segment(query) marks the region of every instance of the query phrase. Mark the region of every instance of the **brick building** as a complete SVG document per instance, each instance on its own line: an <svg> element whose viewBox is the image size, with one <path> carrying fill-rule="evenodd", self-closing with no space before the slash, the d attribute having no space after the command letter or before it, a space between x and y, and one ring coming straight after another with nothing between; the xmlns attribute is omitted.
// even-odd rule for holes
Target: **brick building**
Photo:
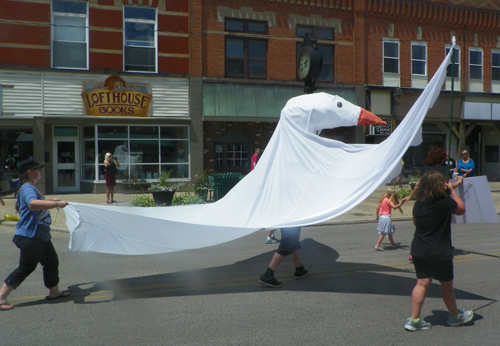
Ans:
<svg viewBox="0 0 500 346"><path fill-rule="evenodd" d="M117 179L128 179L132 177L154 181L161 170L174 169L179 180L187 180L201 158L200 125L196 126L189 115L189 81L190 63L189 30L190 22L188 0L167 1L163 0L128 1L100 0L77 1L59 0L26 1L22 0L0 0L0 156L3 164L9 155L14 156L18 162L31 156L46 164L44 179L40 184L42 191L50 192L104 191L103 159L106 152L112 152L121 162Z"/></svg>
<svg viewBox="0 0 500 346"><path fill-rule="evenodd" d="M424 144L409 150L404 159L408 169L418 169L431 145L447 147L450 105L453 98L451 151L454 157L463 149L469 150L480 174L492 176L499 172L500 64L500 1L430 0L185 0L0 0L0 158L4 163L10 154L20 161L30 156L47 163L42 189L47 192L100 191L104 189L102 158L105 152L112 151L122 162L119 179L134 177L154 181L161 170L174 169L179 180L188 180L199 170L248 172L254 147L265 148L287 100L304 92L296 70L297 56L306 33L314 34L323 59L322 71L315 85L319 91L338 95L373 112L396 127L426 85L450 48L452 35L457 37L457 58L454 70L455 82L452 99L451 78L447 78L439 99L429 112L423 127ZM361 127L322 131L322 136L354 143L380 143L389 132ZM140 117L133 99L152 95L151 103ZM396 91L403 96L397 102L393 96Z"/></svg>
<svg viewBox="0 0 500 346"><path fill-rule="evenodd" d="M249 158L255 147L264 148L278 119L280 109L289 97L304 93L296 69L296 57L305 32L314 33L323 57L323 70L316 84L319 91L340 95L352 102L368 109L390 123L393 130L418 97L451 47L452 35L458 39L454 75L451 147L452 156L456 158L461 150L468 149L476 163L476 174L495 175L500 171L499 154L499 121L500 38L497 34L500 23L500 1L455 1L357 0L290 0L228 1L195 1L203 18L199 43L202 47L200 54L202 63L196 83L199 94L192 94L204 105L199 111L203 119L204 147L204 167L214 171L249 171ZM443 90L435 105L429 112L423 127L423 144L408 151L404 158L408 169L417 171L431 146L448 147L451 97L451 65ZM380 143L388 133L359 128L323 131L323 136L350 142ZM393 95L396 90L404 96L396 101Z"/></svg>

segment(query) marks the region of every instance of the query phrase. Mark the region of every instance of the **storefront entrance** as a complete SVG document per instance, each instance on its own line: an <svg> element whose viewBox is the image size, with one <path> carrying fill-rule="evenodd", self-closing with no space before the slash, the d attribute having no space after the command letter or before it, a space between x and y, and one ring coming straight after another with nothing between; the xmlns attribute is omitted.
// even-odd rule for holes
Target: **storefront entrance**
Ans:
<svg viewBox="0 0 500 346"><path fill-rule="evenodd" d="M54 127L54 148L53 150L55 158L54 163L54 192L59 193L64 193L79 192L80 188L79 167L79 160L78 127Z"/></svg>

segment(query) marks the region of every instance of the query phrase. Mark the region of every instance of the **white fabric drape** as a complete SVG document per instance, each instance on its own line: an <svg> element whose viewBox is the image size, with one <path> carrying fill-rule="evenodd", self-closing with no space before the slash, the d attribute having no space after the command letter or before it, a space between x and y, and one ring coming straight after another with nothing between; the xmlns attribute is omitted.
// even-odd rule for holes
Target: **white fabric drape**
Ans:
<svg viewBox="0 0 500 346"><path fill-rule="evenodd" d="M70 250L132 255L161 253L206 247L233 240L263 228L267 229L311 225L335 218L358 205L378 188L399 172L403 155L411 144L420 144L421 138L419 130L427 112L438 98L452 54L448 54L434 76L399 126L383 143L376 145L348 144L315 135L316 130L356 124L353 113L348 113L354 106L346 101L340 109L336 96L321 93L299 96L290 100L282 111L279 123L256 168L241 181L222 199L212 204L151 208L103 206L71 203L65 208L67 223L71 233Z"/></svg>

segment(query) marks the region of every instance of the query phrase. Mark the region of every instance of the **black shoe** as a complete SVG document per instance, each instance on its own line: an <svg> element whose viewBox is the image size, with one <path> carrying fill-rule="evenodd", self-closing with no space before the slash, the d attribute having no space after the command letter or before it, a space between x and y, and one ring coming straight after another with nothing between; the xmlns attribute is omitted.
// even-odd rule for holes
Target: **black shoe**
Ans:
<svg viewBox="0 0 500 346"><path fill-rule="evenodd" d="M305 269L303 265L300 266L294 273L294 278L296 279L300 279L305 277L309 274L308 270Z"/></svg>
<svg viewBox="0 0 500 346"><path fill-rule="evenodd" d="M261 276L259 280L259 282L269 287L276 288L282 287L283 286L282 282L277 281L274 276L273 276L269 278L265 278L264 276Z"/></svg>

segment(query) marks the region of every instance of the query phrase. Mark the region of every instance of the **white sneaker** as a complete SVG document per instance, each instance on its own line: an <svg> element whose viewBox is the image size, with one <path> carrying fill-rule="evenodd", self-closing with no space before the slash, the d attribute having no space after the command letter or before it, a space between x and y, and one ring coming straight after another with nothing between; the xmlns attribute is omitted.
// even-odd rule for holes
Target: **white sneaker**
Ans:
<svg viewBox="0 0 500 346"><path fill-rule="evenodd" d="M408 318L406 323L405 325L405 329L409 331L426 330L431 329L431 324L426 322L421 319L420 318L418 322L413 321L412 318Z"/></svg>
<svg viewBox="0 0 500 346"><path fill-rule="evenodd" d="M474 315L473 311L471 310L467 310L469 311L459 311L459 314L455 317L449 316L447 322L448 325L454 327L471 321Z"/></svg>

